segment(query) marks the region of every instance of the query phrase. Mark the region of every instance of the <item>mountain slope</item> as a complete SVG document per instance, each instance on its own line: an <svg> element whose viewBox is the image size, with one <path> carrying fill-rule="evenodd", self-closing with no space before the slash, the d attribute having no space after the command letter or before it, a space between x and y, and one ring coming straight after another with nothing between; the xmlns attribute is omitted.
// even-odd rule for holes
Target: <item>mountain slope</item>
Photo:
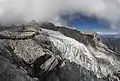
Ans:
<svg viewBox="0 0 120 81"><path fill-rule="evenodd" d="M9 62L5 63L2 65L0 65L1 69L0 72L5 75L4 76L0 76L0 80L7 81L59 81L111 81L109 80L118 81L120 78L119 73L120 67L120 63L116 52L108 48L108 46L104 44L99 36L99 35L92 31L83 32L63 27L57 27L50 23L44 23L39 25L38 23L34 22L31 23L27 25L23 25L18 27L17 26L13 27L11 26L9 29L1 31L0 34L0 46L1 46L0 50L1 62L4 62L3 58L7 59ZM3 65L4 65L8 68L13 70L15 71L19 69L20 70L25 71L21 74L20 72L16 73L17 76L17 74L26 75L21 77L26 78L26 80L25 80L21 78L19 80L16 78L8 79L10 76L9 70L4 69ZM9 63L10 64L17 67L16 69L9 67ZM6 75L6 78L2 78L5 77ZM14 74L13 77L15 76Z"/></svg>

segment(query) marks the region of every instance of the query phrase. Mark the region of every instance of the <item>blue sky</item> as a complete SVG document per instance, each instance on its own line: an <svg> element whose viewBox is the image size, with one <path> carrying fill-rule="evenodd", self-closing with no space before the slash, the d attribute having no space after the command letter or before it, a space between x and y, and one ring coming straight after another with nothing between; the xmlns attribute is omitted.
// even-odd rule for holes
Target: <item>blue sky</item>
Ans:
<svg viewBox="0 0 120 81"><path fill-rule="evenodd" d="M99 19L95 17L90 17L82 15L73 15L75 16L71 15L73 16L69 15L66 15L62 17L63 19L67 21L67 25L71 27L74 27L81 30L86 30L91 29L97 32L108 33L116 33L119 31L111 28L111 23L109 23L109 22L102 19Z"/></svg>

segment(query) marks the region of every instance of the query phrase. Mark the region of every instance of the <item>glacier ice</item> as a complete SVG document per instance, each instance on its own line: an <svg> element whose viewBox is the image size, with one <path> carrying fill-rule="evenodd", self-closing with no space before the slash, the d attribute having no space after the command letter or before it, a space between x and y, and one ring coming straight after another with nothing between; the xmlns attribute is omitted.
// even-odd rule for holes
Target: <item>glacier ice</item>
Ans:
<svg viewBox="0 0 120 81"><path fill-rule="evenodd" d="M103 47L98 47L98 49L96 49L90 46L86 46L82 43L79 42L72 38L68 37L57 31L48 30L44 29L41 30L43 31L49 35L49 38L61 53L63 55L61 55L63 59L67 59L71 62L74 62L82 66L83 67L84 67L88 70L92 71L96 74L98 78L105 76L106 76L119 68L120 70L119 61L114 58L114 56L113 56L107 51L103 49L101 48ZM104 46L106 45L101 45Z"/></svg>

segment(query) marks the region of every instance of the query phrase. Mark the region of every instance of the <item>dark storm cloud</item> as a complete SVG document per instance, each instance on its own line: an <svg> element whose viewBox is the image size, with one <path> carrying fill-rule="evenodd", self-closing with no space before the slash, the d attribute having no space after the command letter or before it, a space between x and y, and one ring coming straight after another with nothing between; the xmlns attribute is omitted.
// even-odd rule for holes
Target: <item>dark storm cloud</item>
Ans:
<svg viewBox="0 0 120 81"><path fill-rule="evenodd" d="M96 16L97 18L104 19L110 22L111 23L113 28L119 25L120 18L120 0L0 0L0 22L5 24L8 23L12 23L16 22L18 23L24 21L28 22L32 20L43 21L51 21L57 24L60 23L60 24L65 22L61 20L60 15L66 13L64 14L71 13L82 13L89 16ZM118 24L118 25L114 25L114 24Z"/></svg>

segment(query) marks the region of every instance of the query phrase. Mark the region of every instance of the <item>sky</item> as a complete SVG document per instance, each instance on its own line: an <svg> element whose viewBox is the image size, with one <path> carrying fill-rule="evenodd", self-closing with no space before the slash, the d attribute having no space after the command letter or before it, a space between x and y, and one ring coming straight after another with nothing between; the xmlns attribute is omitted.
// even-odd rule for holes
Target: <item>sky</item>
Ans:
<svg viewBox="0 0 120 81"><path fill-rule="evenodd" d="M70 14L69 16L68 14L63 16L62 19L67 21L67 26L72 27L74 27L80 30L89 30L90 29L97 32L101 34L101 33L104 34L102 33L107 34L115 34L119 33L120 29L118 28L112 28L111 25L113 25L109 22L103 19L99 19L95 17L89 17L83 14L80 14L80 12L78 17L78 14L74 15L75 16L71 18Z"/></svg>
<svg viewBox="0 0 120 81"><path fill-rule="evenodd" d="M21 24L30 22L31 20L35 20L39 22L43 22L48 21L53 23L56 25L63 25L71 27L74 27L78 29L82 29L82 30L91 28L92 29L98 32L107 33L105 32L111 33L120 32L120 0L0 0L0 23L1 25L14 24Z"/></svg>

